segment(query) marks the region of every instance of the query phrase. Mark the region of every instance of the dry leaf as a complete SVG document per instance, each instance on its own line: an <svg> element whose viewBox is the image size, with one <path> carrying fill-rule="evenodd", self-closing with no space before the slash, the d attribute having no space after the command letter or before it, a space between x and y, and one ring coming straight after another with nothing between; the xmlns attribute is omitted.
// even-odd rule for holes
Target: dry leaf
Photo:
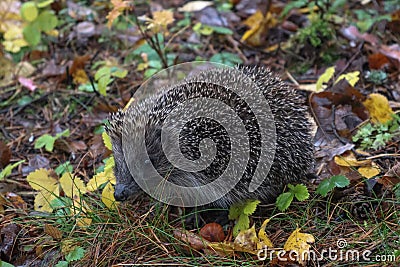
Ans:
<svg viewBox="0 0 400 267"><path fill-rule="evenodd" d="M212 1L193 1L187 3L183 6L179 8L178 9L179 12L193 12L200 11L205 8L214 4L213 3Z"/></svg>
<svg viewBox="0 0 400 267"><path fill-rule="evenodd" d="M113 3L113 8L108 14L106 17L107 21L108 20L107 24L108 28L111 28L113 22L116 18L120 16L123 11L132 9L131 8L130 5L130 1L115 0L111 0L112 5Z"/></svg>
<svg viewBox="0 0 400 267"><path fill-rule="evenodd" d="M379 168L376 164L372 163L372 166L367 166L358 168L358 172L364 177L369 179L379 174L380 173L380 169Z"/></svg>
<svg viewBox="0 0 400 267"><path fill-rule="evenodd" d="M335 156L334 160L337 165L346 167L359 166L371 166L372 161L370 160L360 160L362 161L357 160L354 154L355 153L350 152L345 155L339 156Z"/></svg>
<svg viewBox="0 0 400 267"><path fill-rule="evenodd" d="M289 237L286 242L284 246L284 250L287 251L295 251L297 256L298 255L299 255L298 260L299 263L304 266L308 258L308 255L310 247L310 243L314 243L315 241L313 235L304 233L300 233L301 228L297 228Z"/></svg>
<svg viewBox="0 0 400 267"><path fill-rule="evenodd" d="M389 102L386 97L380 94L374 93L370 94L367 98L363 103L363 104L370 114L371 120L374 123L384 123L389 121L393 119L392 115L394 114L394 113L389 104Z"/></svg>

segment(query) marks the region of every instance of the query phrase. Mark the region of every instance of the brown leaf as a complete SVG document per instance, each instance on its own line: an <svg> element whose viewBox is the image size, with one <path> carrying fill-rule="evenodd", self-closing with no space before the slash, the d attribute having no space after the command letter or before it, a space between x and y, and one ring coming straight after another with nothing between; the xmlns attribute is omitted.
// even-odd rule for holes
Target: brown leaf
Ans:
<svg viewBox="0 0 400 267"><path fill-rule="evenodd" d="M391 189L393 186L399 183L400 183L400 162L396 162L398 163L390 169L384 176L378 179L378 183L382 184L385 188Z"/></svg>
<svg viewBox="0 0 400 267"><path fill-rule="evenodd" d="M61 240L62 238L62 232L57 228L49 224L45 224L44 227L44 232L52 237L57 240Z"/></svg>
<svg viewBox="0 0 400 267"><path fill-rule="evenodd" d="M381 53L376 53L368 56L368 61L370 69L377 69L375 70L383 69L389 67L390 63L389 59L383 54Z"/></svg>
<svg viewBox="0 0 400 267"><path fill-rule="evenodd" d="M10 161L11 157L11 151L10 149L4 142L0 141L0 169L1 169L8 165Z"/></svg>
<svg viewBox="0 0 400 267"><path fill-rule="evenodd" d="M214 223L209 223L203 226L200 231L200 236L201 236L205 239L212 242L221 242L225 239L225 235L222 227L220 224L213 222Z"/></svg>

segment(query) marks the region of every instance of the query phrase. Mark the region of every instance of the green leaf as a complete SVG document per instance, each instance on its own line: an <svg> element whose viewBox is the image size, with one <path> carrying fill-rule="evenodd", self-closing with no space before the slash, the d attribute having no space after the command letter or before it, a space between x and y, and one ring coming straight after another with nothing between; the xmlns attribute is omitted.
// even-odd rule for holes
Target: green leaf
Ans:
<svg viewBox="0 0 400 267"><path fill-rule="evenodd" d="M260 201L258 200L246 200L243 207L243 214L250 215L254 213L257 207L260 203Z"/></svg>
<svg viewBox="0 0 400 267"><path fill-rule="evenodd" d="M35 46L39 44L41 40L41 34L38 28L33 25L34 24L28 24L23 30L23 34L24 38L31 46Z"/></svg>
<svg viewBox="0 0 400 267"><path fill-rule="evenodd" d="M68 267L68 262L66 261L60 261L54 266L57 267Z"/></svg>
<svg viewBox="0 0 400 267"><path fill-rule="evenodd" d="M0 267L13 267L15 266L11 264L4 261L0 260Z"/></svg>
<svg viewBox="0 0 400 267"><path fill-rule="evenodd" d="M235 66L235 65L243 63L241 59L235 54L227 52L223 52L221 53L220 53L213 55L210 59L211 62L221 63L230 66Z"/></svg>
<svg viewBox="0 0 400 267"><path fill-rule="evenodd" d="M125 78L128 73L128 71L124 69L116 68L118 69L114 70L113 69L112 76L119 78Z"/></svg>
<svg viewBox="0 0 400 267"><path fill-rule="evenodd" d="M40 30L47 32L52 30L57 26L58 22L58 20L56 16L50 11L43 11L38 17L36 22Z"/></svg>
<svg viewBox="0 0 400 267"><path fill-rule="evenodd" d="M320 194L321 196L326 197L329 191L330 192L333 188L333 187L330 182L330 179L324 179L319 185L316 191L316 193Z"/></svg>
<svg viewBox="0 0 400 267"><path fill-rule="evenodd" d="M38 1L40 2L36 5L40 8L43 8L47 6L48 6L54 2L54 0L41 0L43 1Z"/></svg>
<svg viewBox="0 0 400 267"><path fill-rule="evenodd" d="M65 163L61 164L54 170L58 176L60 176L66 172L72 173L73 169L73 167L70 162L71 161L66 161Z"/></svg>
<svg viewBox="0 0 400 267"><path fill-rule="evenodd" d="M65 259L69 262L70 262L82 259L85 253L85 250L82 248L78 246L79 247L75 247L75 249L69 253L69 254L65 256Z"/></svg>
<svg viewBox="0 0 400 267"><path fill-rule="evenodd" d="M349 179L346 176L342 175L335 175L337 176L332 176L330 179L332 184L336 187L342 188L348 186L350 183Z"/></svg>
<svg viewBox="0 0 400 267"><path fill-rule="evenodd" d="M335 176L331 176L333 177L324 180L320 183L316 191L316 193L320 194L321 196L326 197L327 194L336 187L338 187L340 188L348 186L350 183L349 179L345 176L341 175L337 175Z"/></svg>
<svg viewBox="0 0 400 267"><path fill-rule="evenodd" d="M61 137L69 137L70 133L70 130L68 129L64 130L63 132L56 134L55 138L58 139Z"/></svg>
<svg viewBox="0 0 400 267"><path fill-rule="evenodd" d="M215 26L208 26L212 28L215 33L228 35L232 35L233 33L234 32L230 29L225 27Z"/></svg>
<svg viewBox="0 0 400 267"><path fill-rule="evenodd" d="M0 180L4 179L6 177L11 174L13 169L24 162L26 161L24 160L20 160L22 161L19 161L13 164L8 164L0 173Z"/></svg>
<svg viewBox="0 0 400 267"><path fill-rule="evenodd" d="M38 138L35 143L34 148L37 149L44 147L47 151L52 152L55 140L56 140L56 138L48 134L44 134L44 135Z"/></svg>
<svg viewBox="0 0 400 267"><path fill-rule="evenodd" d="M276 205L280 211L285 211L290 205L293 200L294 194L291 192L287 192L279 195L276 201Z"/></svg>
<svg viewBox="0 0 400 267"><path fill-rule="evenodd" d="M110 77L111 75L111 68L109 67L103 67L99 69L95 74L95 79L97 82L100 78L105 77Z"/></svg>
<svg viewBox="0 0 400 267"><path fill-rule="evenodd" d="M24 3L21 7L20 12L21 16L25 21L30 22L34 21L37 17L39 13L39 11L37 7L35 2L31 1Z"/></svg>
<svg viewBox="0 0 400 267"><path fill-rule="evenodd" d="M101 77L98 81L98 87L99 93L105 96L106 96L106 92L107 86L112 80L111 81L110 76L105 76Z"/></svg>
<svg viewBox="0 0 400 267"><path fill-rule="evenodd" d="M308 190L306 186L302 184L297 184L297 185L293 187L294 188L290 190L299 201L303 201L309 198L309 194Z"/></svg>
<svg viewBox="0 0 400 267"><path fill-rule="evenodd" d="M238 219L236 224L235 225L233 229L233 236L235 236L236 237L241 230L245 230L249 229L250 225L250 221L249 216L244 215L246 214L241 214Z"/></svg>

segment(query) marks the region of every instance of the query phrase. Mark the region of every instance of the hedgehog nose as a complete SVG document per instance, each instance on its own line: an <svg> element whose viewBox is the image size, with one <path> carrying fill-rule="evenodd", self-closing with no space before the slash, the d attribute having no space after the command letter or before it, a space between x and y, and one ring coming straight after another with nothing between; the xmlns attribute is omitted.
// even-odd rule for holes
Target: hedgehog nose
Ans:
<svg viewBox="0 0 400 267"><path fill-rule="evenodd" d="M127 200L128 196L128 190L126 190L126 186L122 185L116 185L115 188L114 197L116 201L123 201Z"/></svg>

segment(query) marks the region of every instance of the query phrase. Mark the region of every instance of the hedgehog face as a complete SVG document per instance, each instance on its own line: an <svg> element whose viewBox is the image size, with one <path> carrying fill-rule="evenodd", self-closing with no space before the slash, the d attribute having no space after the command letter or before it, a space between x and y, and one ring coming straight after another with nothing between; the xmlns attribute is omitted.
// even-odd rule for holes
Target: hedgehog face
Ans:
<svg viewBox="0 0 400 267"><path fill-rule="evenodd" d="M116 178L116 183L115 188L114 197L116 201L126 201L129 197L134 196L140 193L141 191L140 187L136 183L130 172L127 164L124 157L121 142L121 140L117 138L115 139L112 138L112 144L114 156L115 163L114 170L114 174Z"/></svg>

